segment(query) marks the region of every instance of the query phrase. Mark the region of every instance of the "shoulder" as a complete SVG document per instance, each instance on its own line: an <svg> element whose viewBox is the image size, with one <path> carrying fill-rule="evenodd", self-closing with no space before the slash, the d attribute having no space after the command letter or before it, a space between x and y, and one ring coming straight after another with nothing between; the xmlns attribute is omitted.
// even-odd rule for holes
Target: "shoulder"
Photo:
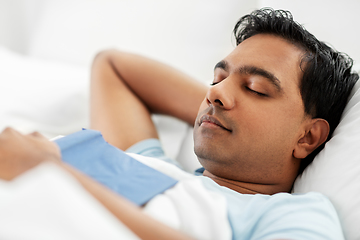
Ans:
<svg viewBox="0 0 360 240"><path fill-rule="evenodd" d="M228 215L233 234L235 239L248 239L252 238L265 239L344 239L340 222L336 212L332 204L327 197L319 193L311 192L304 194L298 194L280 193L272 195L254 194L256 195L246 194L241 194L226 188L215 185L205 179L204 184L209 190L220 192L227 200Z"/></svg>
<svg viewBox="0 0 360 240"><path fill-rule="evenodd" d="M257 218L257 234L265 236L269 238L279 238L308 239L344 239L340 222L334 207L327 197L319 193L314 192L310 192L305 194L295 194L281 193L270 196L265 200L260 201L256 199L263 196L255 196L254 204L258 210L253 214L259 218Z"/></svg>

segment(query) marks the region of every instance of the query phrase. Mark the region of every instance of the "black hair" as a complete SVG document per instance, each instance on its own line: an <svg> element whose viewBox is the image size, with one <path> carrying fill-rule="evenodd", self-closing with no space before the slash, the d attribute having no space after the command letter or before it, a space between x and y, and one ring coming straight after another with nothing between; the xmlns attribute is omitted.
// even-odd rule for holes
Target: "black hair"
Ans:
<svg viewBox="0 0 360 240"><path fill-rule="evenodd" d="M321 118L326 120L330 126L330 132L326 141L329 140L334 130L339 123L342 113L347 103L351 91L358 79L360 75L351 72L353 61L350 57L343 53L338 52L316 38L301 25L293 20L292 14L288 11L280 10L274 10L270 8L262 8L242 17L237 23L234 29L234 33L237 46L246 39L258 34L270 34L281 37L298 47L304 51L304 56L299 67L303 70L303 75L299 86L306 114L308 114L313 118ZM324 143L304 159L301 162L299 173L301 173L312 161L315 156L324 147Z"/></svg>

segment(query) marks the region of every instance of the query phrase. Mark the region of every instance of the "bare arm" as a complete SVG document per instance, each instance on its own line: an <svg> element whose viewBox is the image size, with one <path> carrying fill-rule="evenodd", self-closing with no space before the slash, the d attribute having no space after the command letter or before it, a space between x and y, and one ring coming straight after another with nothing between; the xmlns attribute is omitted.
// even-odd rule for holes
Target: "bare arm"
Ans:
<svg viewBox="0 0 360 240"><path fill-rule="evenodd" d="M49 141L44 137L38 133L34 133L29 135L23 135L12 129L8 128L0 134L0 179L10 180L43 162L52 162L70 173L81 183L83 187L101 203L117 218L141 239L190 239L190 237L163 224L155 220L143 213L141 209L131 203L122 197L114 193L110 190L61 161L60 151L55 143Z"/></svg>
<svg viewBox="0 0 360 240"><path fill-rule="evenodd" d="M199 107L201 102L206 95L207 87L184 73L164 64L148 58L134 54L123 52L116 50L110 50L100 53L96 58L93 67L93 81L99 81L97 74L106 74L107 69L102 64L111 66L111 70L115 72L119 80L123 81L131 90L145 105L149 109L151 113L159 113L173 116L183 120L193 125ZM105 83L105 79L99 79Z"/></svg>
<svg viewBox="0 0 360 240"><path fill-rule="evenodd" d="M91 82L91 128L100 130L107 141L123 150L135 143L146 138L157 138L157 133L150 117L150 113L159 113L173 116L193 125L201 102L205 96L207 90L206 86L193 79L189 76L171 67L161 63L138 55L122 52L115 50L109 50L98 54L93 63Z"/></svg>

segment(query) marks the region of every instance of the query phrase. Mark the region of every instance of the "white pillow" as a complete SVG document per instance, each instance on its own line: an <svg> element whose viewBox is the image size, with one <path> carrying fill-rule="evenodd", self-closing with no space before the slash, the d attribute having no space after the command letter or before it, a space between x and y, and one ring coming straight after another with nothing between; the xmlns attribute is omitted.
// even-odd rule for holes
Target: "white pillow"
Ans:
<svg viewBox="0 0 360 240"><path fill-rule="evenodd" d="M11 126L24 133L28 133L34 131L38 131L50 138L60 135L66 135L79 130L83 127L88 127L88 112L89 72L86 68L53 62L43 61L23 56L10 51L0 46L0 130L8 126Z"/></svg>
<svg viewBox="0 0 360 240"><path fill-rule="evenodd" d="M342 116L340 123L335 130L332 138L326 143L325 147L315 158L313 162L306 168L304 172L296 181L294 187L294 192L301 193L312 191L320 192L329 197L337 210L341 221L346 239L360 239L360 232L359 228L360 218L360 156L359 152L360 146L360 80L354 87L351 96Z"/></svg>
<svg viewBox="0 0 360 240"><path fill-rule="evenodd" d="M0 131L9 126L12 127L25 134L35 131L38 131L50 139L60 135L67 135L85 128L89 128L89 92L90 70L83 67L51 61L45 61L26 56L20 55L0 46L0 90ZM179 120L169 117L155 115L153 119L156 126L165 151L168 156L175 159L178 154L181 143L186 133L187 125Z"/></svg>
<svg viewBox="0 0 360 240"><path fill-rule="evenodd" d="M45 0L39 9L36 24L33 28L28 46L28 55L50 60L53 59L78 64L89 65L96 53L100 50L112 47L148 56L164 62L182 70L202 81L210 82L213 77L213 69L216 63L224 57L233 49L232 36L232 29L239 18L257 6L257 1L214 0L210 1L196 0L175 0L171 1L165 0L91 0Z"/></svg>

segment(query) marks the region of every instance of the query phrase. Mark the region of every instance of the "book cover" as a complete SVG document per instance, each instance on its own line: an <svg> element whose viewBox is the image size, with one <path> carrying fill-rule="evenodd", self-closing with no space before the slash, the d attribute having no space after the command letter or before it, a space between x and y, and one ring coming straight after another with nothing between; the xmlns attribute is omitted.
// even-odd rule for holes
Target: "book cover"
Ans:
<svg viewBox="0 0 360 240"><path fill-rule="evenodd" d="M63 161L69 164L107 187L140 206L144 204L158 194L175 185L178 181L134 159L119 149L106 142L99 131L85 129L55 140L54 142L60 147Z"/></svg>

